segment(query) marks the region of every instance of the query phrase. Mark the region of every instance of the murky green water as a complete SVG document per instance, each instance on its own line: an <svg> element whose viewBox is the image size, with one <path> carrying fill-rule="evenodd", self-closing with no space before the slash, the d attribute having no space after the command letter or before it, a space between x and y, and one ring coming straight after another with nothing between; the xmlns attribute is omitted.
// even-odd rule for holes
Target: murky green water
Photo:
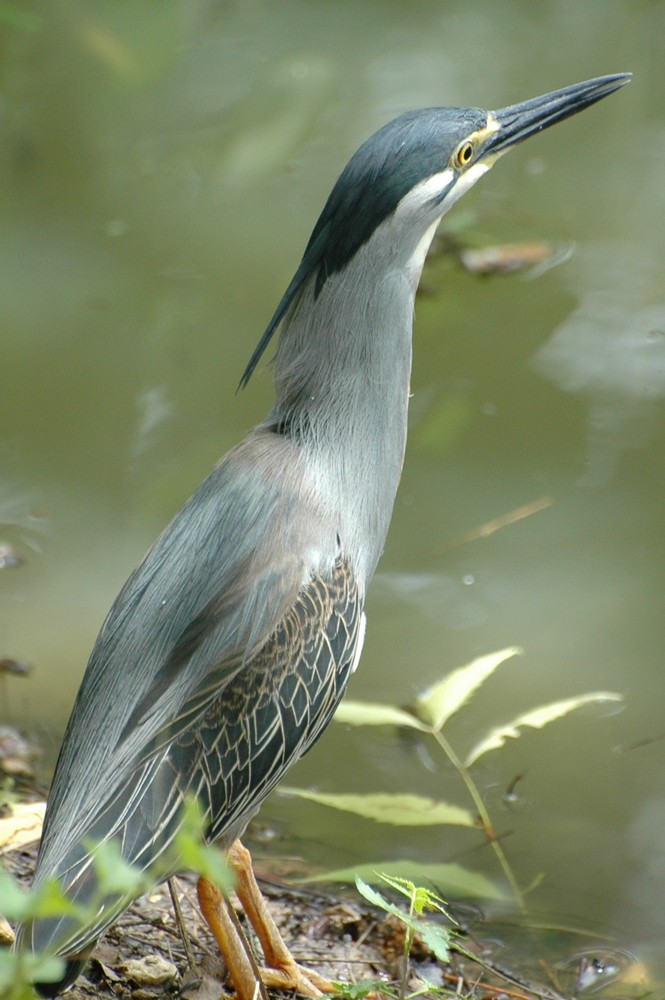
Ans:
<svg viewBox="0 0 665 1000"><path fill-rule="evenodd" d="M480 280L448 260L432 262L418 307L410 446L388 546L370 597L368 637L351 697L404 703L451 668L505 644L524 646L526 656L502 668L455 723L450 734L462 751L488 726L545 701L598 689L623 693L623 712L594 708L527 735L478 765L477 776L520 882L546 876L529 901L539 916L607 934L662 973L665 881L661 832L665 818L663 715L665 302L662 281L665 126L662 50L665 4L642 2L380 3L374 0L232 4L64 2L16 5L16 24L2 23L0 306L0 539L13 543L26 562L0 574L0 654L32 663L32 678L0 678L0 720L27 726L55 751L95 634L120 584L171 515L223 452L265 413L272 395L265 368L242 395L233 395L244 364L293 271L327 192L349 155L372 130L407 107L446 103L500 106L593 75L630 69L637 75L628 89L514 152L457 209L464 237L480 245L546 239L562 251L557 267ZM301 855L328 867L405 857L462 862L497 880L495 862L474 833L385 827L276 797L263 812L268 822L291 829ZM335 725L288 781L332 791L406 790L467 803L455 775L438 758L384 730L347 731ZM546 496L553 505L482 540L450 546L476 527ZM507 808L502 796L518 774L518 800Z"/></svg>

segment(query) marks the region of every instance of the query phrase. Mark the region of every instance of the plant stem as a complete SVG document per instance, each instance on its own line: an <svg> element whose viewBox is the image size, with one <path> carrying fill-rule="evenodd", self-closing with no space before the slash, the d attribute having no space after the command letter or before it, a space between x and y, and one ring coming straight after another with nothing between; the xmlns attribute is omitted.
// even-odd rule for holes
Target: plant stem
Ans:
<svg viewBox="0 0 665 1000"><path fill-rule="evenodd" d="M432 729L432 735L461 777L474 804L486 836L515 898L517 904L521 912L525 912L525 904L523 895L515 876L499 841L493 824L481 795L469 771L463 764L446 738L441 731Z"/></svg>
<svg viewBox="0 0 665 1000"><path fill-rule="evenodd" d="M400 984L399 1000L405 1000L407 988L410 953L414 935L413 927L407 923L404 943L402 976ZM412 920L413 916L415 897L415 888L411 893L409 904L409 918Z"/></svg>

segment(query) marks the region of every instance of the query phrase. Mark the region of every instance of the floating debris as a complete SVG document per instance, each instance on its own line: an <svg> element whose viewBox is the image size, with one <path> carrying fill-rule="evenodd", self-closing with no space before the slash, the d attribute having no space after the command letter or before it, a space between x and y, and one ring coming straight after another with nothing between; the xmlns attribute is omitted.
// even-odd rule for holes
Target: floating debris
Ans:
<svg viewBox="0 0 665 1000"><path fill-rule="evenodd" d="M0 674L9 674L19 676L28 676L33 668L28 664L24 662L15 660L11 658L3 657L0 660Z"/></svg>
<svg viewBox="0 0 665 1000"><path fill-rule="evenodd" d="M552 257L554 252L552 247L549 243L537 241L490 246L476 249L462 249L459 253L459 260L465 268L472 273L484 275L496 273L508 273L521 270L546 261Z"/></svg>
<svg viewBox="0 0 665 1000"><path fill-rule="evenodd" d="M0 570L4 569L15 568L21 565L24 560L10 543L0 541Z"/></svg>

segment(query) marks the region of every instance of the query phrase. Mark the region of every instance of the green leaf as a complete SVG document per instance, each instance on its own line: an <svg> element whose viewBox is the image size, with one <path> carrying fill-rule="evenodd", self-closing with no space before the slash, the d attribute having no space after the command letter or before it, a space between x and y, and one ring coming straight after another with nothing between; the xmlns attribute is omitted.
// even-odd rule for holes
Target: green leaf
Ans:
<svg viewBox="0 0 665 1000"><path fill-rule="evenodd" d="M386 725L413 728L425 732L429 731L429 727L425 725L415 716L392 705L377 703L368 703L345 700L339 706L334 716L334 721L356 726L371 725Z"/></svg>
<svg viewBox="0 0 665 1000"><path fill-rule="evenodd" d="M183 867L194 871L215 885L226 895L234 889L235 881L232 870L219 850L213 847L188 839L182 842L181 856ZM181 845L179 838L176 842Z"/></svg>
<svg viewBox="0 0 665 1000"><path fill-rule="evenodd" d="M481 657L466 665L451 672L441 681L435 684L419 695L416 701L416 708L419 719L435 731L441 730L447 720L466 704L474 693L502 663L516 655L521 655L522 651L519 647L509 647L500 651Z"/></svg>
<svg viewBox="0 0 665 1000"><path fill-rule="evenodd" d="M358 891L370 904L384 911L401 919L405 916L402 910L394 904L391 903L382 896L380 892L367 883L362 877L356 875L354 880Z"/></svg>
<svg viewBox="0 0 665 1000"><path fill-rule="evenodd" d="M508 738L518 738L521 734L519 730L522 726L540 729L548 724L561 718L573 711L590 703L598 703L622 701L623 697L616 692L593 692L543 705L519 715L509 722L500 726L492 728L470 751L465 761L465 766L469 767L487 752L502 747Z"/></svg>
<svg viewBox="0 0 665 1000"><path fill-rule="evenodd" d="M429 889L423 886L416 886L413 881L402 877L393 876L383 872L377 872L378 877L396 891L408 898L410 906L418 916L422 916L427 909L439 912L454 922L447 912L445 901Z"/></svg>
<svg viewBox="0 0 665 1000"><path fill-rule="evenodd" d="M212 882L226 895L234 889L234 874L219 849L205 843L203 832L206 822L199 802L190 796L185 802L182 825L175 839L175 850L180 866L190 869Z"/></svg>
<svg viewBox="0 0 665 1000"><path fill-rule="evenodd" d="M0 913L7 918L12 920L21 921L32 915L34 899L29 892L21 887L8 873L0 870Z"/></svg>
<svg viewBox="0 0 665 1000"><path fill-rule="evenodd" d="M386 873L377 871L376 874L380 879L396 891L400 893L409 899L410 905L413 903L416 891L416 886L411 880L401 877L394 876Z"/></svg>
<svg viewBox="0 0 665 1000"><path fill-rule="evenodd" d="M424 826L445 824L472 827L477 826L474 817L469 810L448 803L410 794L375 793L371 794L343 794L323 793L289 787L280 787L279 791L283 794L291 795L382 823L407 826Z"/></svg>
<svg viewBox="0 0 665 1000"><path fill-rule="evenodd" d="M36 981L45 983L58 981L64 975L65 963L64 959L44 956L27 952L5 951L3 948L0 952L0 996L19 997L35 997L32 989L19 990L21 985ZM12 988L13 992L6 992Z"/></svg>
<svg viewBox="0 0 665 1000"><path fill-rule="evenodd" d="M32 899L31 916L40 917L49 917L69 915L81 920L85 920L86 914L85 908L74 903L65 893L61 885L54 877L45 882L36 892L29 893Z"/></svg>
<svg viewBox="0 0 665 1000"><path fill-rule="evenodd" d="M360 1000L372 993L377 994L381 987L385 987L385 983L381 980L371 980L363 979L352 983L332 981L334 989L334 996L342 998L342 1000Z"/></svg>
<svg viewBox="0 0 665 1000"><path fill-rule="evenodd" d="M420 913L416 916L401 910L396 906L388 901L374 888L366 882L360 876L356 875L355 880L356 886L360 894L371 904L396 917L404 924L420 936L430 950L442 961L448 961L450 938L450 934L446 927L423 918ZM406 896L411 904L418 894L423 893L429 895L426 890L418 888L409 880L391 876L377 872L376 875L392 887ZM435 909L442 909L438 905Z"/></svg>
<svg viewBox="0 0 665 1000"><path fill-rule="evenodd" d="M137 867L129 863L122 857L120 845L114 839L101 843L85 843L92 855L101 895L116 895L122 897L136 897L146 890L150 882L149 876Z"/></svg>
<svg viewBox="0 0 665 1000"><path fill-rule="evenodd" d="M393 915L405 925L414 931L418 931L419 927L417 919L410 914L384 898L379 892L357 875L355 878L356 887L361 895L371 904L389 914ZM382 877L379 873L374 873L375 876Z"/></svg>
<svg viewBox="0 0 665 1000"><path fill-rule="evenodd" d="M461 898L468 897L499 900L511 897L483 875L468 870L457 864L430 864L404 859L400 860L382 861L320 873L301 880L305 882L338 882L353 884L357 876L367 881L375 880L377 871L399 878L408 878L418 885L429 883L437 886L438 891L447 898Z"/></svg>
<svg viewBox="0 0 665 1000"><path fill-rule="evenodd" d="M444 900L428 889L424 887L417 887L414 899L414 908L417 914L421 915L427 910L436 911L447 917L451 922L456 923L447 910Z"/></svg>
<svg viewBox="0 0 665 1000"><path fill-rule="evenodd" d="M417 932L427 947L432 951L439 961L446 963L449 961L450 942L450 933L446 927L438 923L426 920L419 920L417 928Z"/></svg>
<svg viewBox="0 0 665 1000"><path fill-rule="evenodd" d="M48 917L64 915L81 916L82 910L67 897L57 880L50 879L36 891L29 891L22 888L8 873L0 871L0 911L4 917L18 921L22 921L34 917Z"/></svg>

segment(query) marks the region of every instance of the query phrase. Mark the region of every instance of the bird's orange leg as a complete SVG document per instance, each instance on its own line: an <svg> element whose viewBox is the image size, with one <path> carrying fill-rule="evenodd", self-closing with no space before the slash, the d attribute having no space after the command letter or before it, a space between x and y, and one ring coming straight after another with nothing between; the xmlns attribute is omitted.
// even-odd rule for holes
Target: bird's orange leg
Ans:
<svg viewBox="0 0 665 1000"><path fill-rule="evenodd" d="M238 996L239 1000L267 1000L267 996L256 961L250 947L239 926L238 919L229 902L215 885L202 876L197 882L197 893L200 909L217 943Z"/></svg>
<svg viewBox="0 0 665 1000"><path fill-rule="evenodd" d="M197 889L201 910L217 942L240 1000L266 1000L265 987L284 990L294 990L304 997L315 998L334 991L332 984L313 971L299 966L292 957L269 911L254 876L250 853L236 840L229 851L228 861L236 877L236 893L246 915L259 939L267 966L259 969L231 906L218 889L204 878L200 878Z"/></svg>
<svg viewBox="0 0 665 1000"><path fill-rule="evenodd" d="M261 976L266 986L278 989L293 990L306 997L317 997L324 993L335 992L332 983L313 971L298 965L289 951L269 910L254 875L250 853L240 841L236 840L229 850L228 861L236 876L236 893L246 915L259 939L267 967L261 970Z"/></svg>

